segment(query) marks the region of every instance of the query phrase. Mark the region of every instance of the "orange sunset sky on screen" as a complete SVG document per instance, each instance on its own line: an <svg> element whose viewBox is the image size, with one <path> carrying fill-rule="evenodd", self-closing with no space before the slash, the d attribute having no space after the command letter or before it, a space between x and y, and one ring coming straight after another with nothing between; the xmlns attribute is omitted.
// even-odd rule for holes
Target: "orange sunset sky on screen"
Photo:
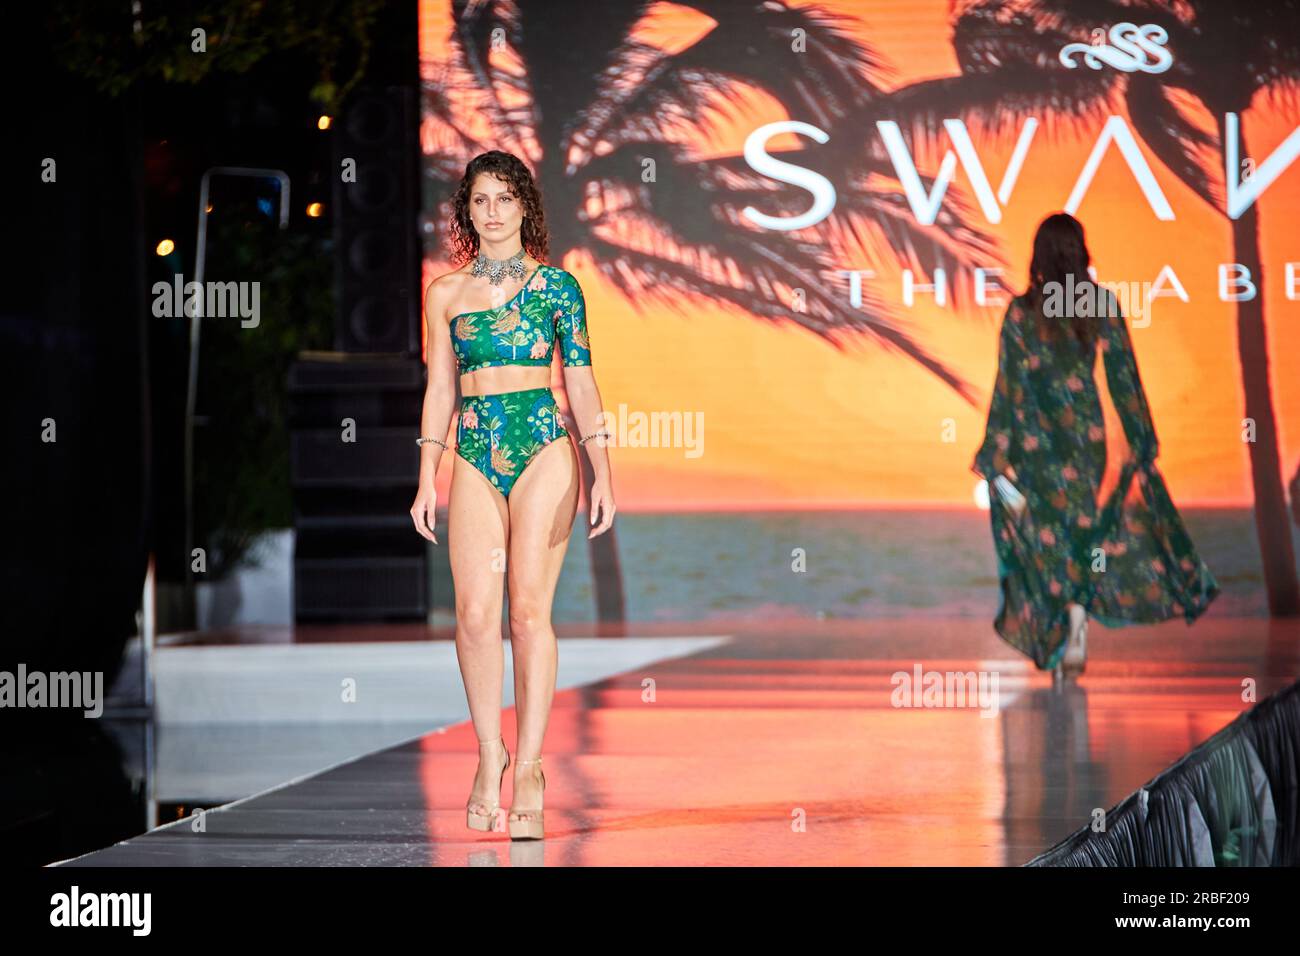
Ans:
<svg viewBox="0 0 1300 956"><path fill-rule="evenodd" d="M685 448L610 448L620 510L923 506L974 507L970 462L983 437L1003 308L942 308L922 292L911 310L902 304L902 277L860 257L839 267L877 269L870 282L912 336L973 386L979 401L974 407L920 366L865 339L842 351L793 325L777 326L700 302L683 317L662 309L638 311L579 252L558 263L578 276L586 297L595 371L609 412L675 412L703 418L703 454L693 458ZM1139 139L1143 154L1176 215L1175 221L1159 221L1113 143L1076 214L1083 222L1100 280L1111 282L1153 282L1166 263L1174 269L1191 301L1157 300L1149 326L1130 330L1160 442L1159 467L1179 505L1248 505L1252 501L1247 450L1241 439L1242 399L1234 304L1218 300L1218 265L1233 262L1230 222L1169 173ZM1300 305L1285 297L1285 262L1300 263L1300 166L1297 161L1257 201L1265 276L1262 288L1285 482L1294 472L1300 447ZM971 204L973 224L995 237L1007 266L1005 278L1018 291L1024 284L1034 229L1043 216L1063 208L1101 128L1039 128L999 225L984 220L960 165L952 183ZM861 39L891 64L890 85L957 74L946 0L920 2L807 4L849 15ZM745 136L759 125L792 117L770 96L757 91L732 102L735 112L707 143L689 142L699 157L740 154ZM1298 126L1300 117L1260 98L1242 118L1251 155L1261 162ZM638 31L638 39L670 47L687 43L711 26L697 14L663 3ZM450 23L449 4L424 0L421 6L421 46L426 76L436 75ZM972 125L972 138L995 190L1015 143L1016 132L991 138ZM909 139L919 170L933 173L940 158ZM1113 457L1122 452L1122 431L1108 407L1107 429ZM810 144L785 135L768 142L772 152ZM445 258L426 261L425 282L449 268ZM956 442L944 442L944 419L956 422ZM1192 103L1188 112L1209 129L1212 119ZM443 468L438 486L445 495L450 469ZM781 158L817 169L793 153Z"/></svg>

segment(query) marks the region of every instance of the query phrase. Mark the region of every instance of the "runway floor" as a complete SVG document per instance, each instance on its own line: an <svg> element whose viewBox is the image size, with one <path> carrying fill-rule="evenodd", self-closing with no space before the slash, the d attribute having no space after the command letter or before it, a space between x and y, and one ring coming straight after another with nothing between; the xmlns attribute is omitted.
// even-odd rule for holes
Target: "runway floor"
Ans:
<svg viewBox="0 0 1300 956"><path fill-rule="evenodd" d="M1113 631L1091 625L1089 669L1076 685L1059 688L993 637L984 622L925 620L779 625L738 635L724 644L556 694L545 747L547 839L512 843L505 832L479 833L465 828L465 808L477 758L474 728L466 721L206 813L201 833L186 819L64 863L70 866L429 865L1019 865L1087 823L1093 809L1111 807L1246 709L1243 682L1262 699L1300 674L1300 621L1206 619L1190 628L1179 622ZM918 693L913 707L899 706L895 675L913 676L973 672L987 693L982 699L927 701ZM514 711L503 714L504 736L515 760ZM511 801L510 772L506 774L501 803Z"/></svg>

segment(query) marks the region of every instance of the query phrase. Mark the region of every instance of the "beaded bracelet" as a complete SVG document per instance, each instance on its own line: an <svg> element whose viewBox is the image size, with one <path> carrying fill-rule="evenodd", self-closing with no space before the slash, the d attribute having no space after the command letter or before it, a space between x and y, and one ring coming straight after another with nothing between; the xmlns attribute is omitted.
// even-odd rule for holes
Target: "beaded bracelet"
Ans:
<svg viewBox="0 0 1300 956"><path fill-rule="evenodd" d="M579 440L579 444L584 444L591 439L602 436L606 438L612 437L609 432L600 431L584 437Z"/></svg>
<svg viewBox="0 0 1300 956"><path fill-rule="evenodd" d="M417 446L422 446L426 442L432 442L441 446L444 450L448 450L448 445L444 442L436 438L418 437L416 441Z"/></svg>

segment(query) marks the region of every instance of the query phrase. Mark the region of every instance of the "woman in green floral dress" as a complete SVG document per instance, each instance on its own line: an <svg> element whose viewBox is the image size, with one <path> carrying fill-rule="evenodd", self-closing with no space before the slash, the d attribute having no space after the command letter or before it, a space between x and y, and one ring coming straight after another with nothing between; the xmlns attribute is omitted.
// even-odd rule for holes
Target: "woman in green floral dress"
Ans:
<svg viewBox="0 0 1300 956"><path fill-rule="evenodd" d="M1086 624L1088 614L1109 626L1163 621L1181 614L1189 624L1202 614L1219 591L1214 578L1197 554L1155 464L1159 447L1125 322L1112 295L1091 281L1082 225L1063 212L1044 219L1036 235L1028 290L1010 303L1001 328L998 371L984 440L971 469L988 480L991 523L999 568L1001 599L994 626L1002 638L1058 677L1082 671L1086 657ZM1106 434L1093 369L1100 348L1110 393L1130 447L1115 488L1102 503L1097 500L1106 464Z"/></svg>

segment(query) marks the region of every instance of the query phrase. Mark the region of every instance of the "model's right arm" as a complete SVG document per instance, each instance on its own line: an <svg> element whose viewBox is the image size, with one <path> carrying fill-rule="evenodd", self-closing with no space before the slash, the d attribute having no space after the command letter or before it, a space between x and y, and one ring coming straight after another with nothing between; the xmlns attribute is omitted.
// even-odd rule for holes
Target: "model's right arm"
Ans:
<svg viewBox="0 0 1300 956"><path fill-rule="evenodd" d="M420 424L420 435L447 441L451 420L456 408L458 387L456 359L451 344L449 324L444 317L447 310L450 284L436 279L430 286L425 296L425 312L427 331L427 379ZM411 512L417 531L429 540L437 543L434 532L436 502L435 479L444 448L433 442L425 442L419 446L420 462L417 496Z"/></svg>
<svg viewBox="0 0 1300 956"><path fill-rule="evenodd" d="M1139 462L1152 463L1158 455L1159 445L1149 406L1141 380L1126 320L1112 296L1110 300L1111 307L1105 310L1101 318L1102 328L1100 342L1110 395L1121 422L1132 458Z"/></svg>

